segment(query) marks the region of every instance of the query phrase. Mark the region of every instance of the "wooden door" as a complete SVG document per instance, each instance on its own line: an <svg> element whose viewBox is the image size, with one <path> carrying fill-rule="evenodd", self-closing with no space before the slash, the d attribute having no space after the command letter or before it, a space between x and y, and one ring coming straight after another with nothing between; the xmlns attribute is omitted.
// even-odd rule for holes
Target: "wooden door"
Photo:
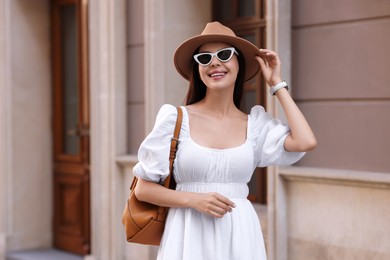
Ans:
<svg viewBox="0 0 390 260"><path fill-rule="evenodd" d="M51 0L52 26L53 110L53 145L54 149L53 164L53 245L57 248L83 255L90 253L90 175L89 152L89 112L87 36L87 5L85 0Z"/></svg>

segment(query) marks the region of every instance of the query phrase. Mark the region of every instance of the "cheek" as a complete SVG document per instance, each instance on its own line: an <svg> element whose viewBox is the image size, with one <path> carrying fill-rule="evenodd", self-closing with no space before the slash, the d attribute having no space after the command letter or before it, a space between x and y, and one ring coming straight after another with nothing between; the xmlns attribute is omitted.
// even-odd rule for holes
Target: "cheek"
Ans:
<svg viewBox="0 0 390 260"><path fill-rule="evenodd" d="M207 78L207 75L204 68L200 66L198 66L198 70L200 78L204 83Z"/></svg>
<svg viewBox="0 0 390 260"><path fill-rule="evenodd" d="M229 67L231 68L229 68L232 75L235 79L235 81L238 75L239 69L238 62L236 59L233 63L232 61L232 66Z"/></svg>
<svg viewBox="0 0 390 260"><path fill-rule="evenodd" d="M239 63L237 57L235 60L235 69L237 74L238 74L239 68Z"/></svg>

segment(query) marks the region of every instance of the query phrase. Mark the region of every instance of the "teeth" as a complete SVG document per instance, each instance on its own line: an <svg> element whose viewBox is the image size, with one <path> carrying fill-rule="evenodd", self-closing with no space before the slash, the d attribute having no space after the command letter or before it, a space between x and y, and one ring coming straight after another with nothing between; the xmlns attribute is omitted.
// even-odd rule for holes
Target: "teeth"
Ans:
<svg viewBox="0 0 390 260"><path fill-rule="evenodd" d="M224 73L215 73L210 75L212 76L210 77L214 77L223 76L226 74Z"/></svg>

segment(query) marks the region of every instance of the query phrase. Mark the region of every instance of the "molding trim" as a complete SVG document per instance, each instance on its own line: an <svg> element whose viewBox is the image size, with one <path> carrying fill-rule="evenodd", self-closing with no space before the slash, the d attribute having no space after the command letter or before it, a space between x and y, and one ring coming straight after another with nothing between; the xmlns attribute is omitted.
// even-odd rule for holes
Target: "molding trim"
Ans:
<svg viewBox="0 0 390 260"><path fill-rule="evenodd" d="M387 173L372 172L358 171L349 170L327 169L322 168L300 167L294 167L280 168L279 172L279 176L285 181L290 181L288 182L296 181L301 182L320 183L337 185L346 186L350 186L365 187L379 189L390 189L390 175Z"/></svg>
<svg viewBox="0 0 390 260"><path fill-rule="evenodd" d="M116 160L117 164L123 168L129 167L133 167L138 161L138 159L137 155L126 155L124 156L120 156L116 158Z"/></svg>

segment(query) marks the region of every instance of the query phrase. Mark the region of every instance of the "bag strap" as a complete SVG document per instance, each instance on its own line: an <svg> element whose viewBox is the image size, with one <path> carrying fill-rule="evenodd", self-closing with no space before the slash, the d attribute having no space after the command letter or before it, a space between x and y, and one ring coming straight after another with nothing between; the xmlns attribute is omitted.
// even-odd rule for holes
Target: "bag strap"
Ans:
<svg viewBox="0 0 390 260"><path fill-rule="evenodd" d="M169 174L166 178L164 182L164 187L168 188L170 187L172 182L174 182L175 184L173 177L171 183L171 178L173 175L173 166L176 155L176 153L178 145L178 140L181 128L182 123L183 113L181 107L177 107L177 118L175 127L173 137L171 140L170 150L169 161Z"/></svg>

